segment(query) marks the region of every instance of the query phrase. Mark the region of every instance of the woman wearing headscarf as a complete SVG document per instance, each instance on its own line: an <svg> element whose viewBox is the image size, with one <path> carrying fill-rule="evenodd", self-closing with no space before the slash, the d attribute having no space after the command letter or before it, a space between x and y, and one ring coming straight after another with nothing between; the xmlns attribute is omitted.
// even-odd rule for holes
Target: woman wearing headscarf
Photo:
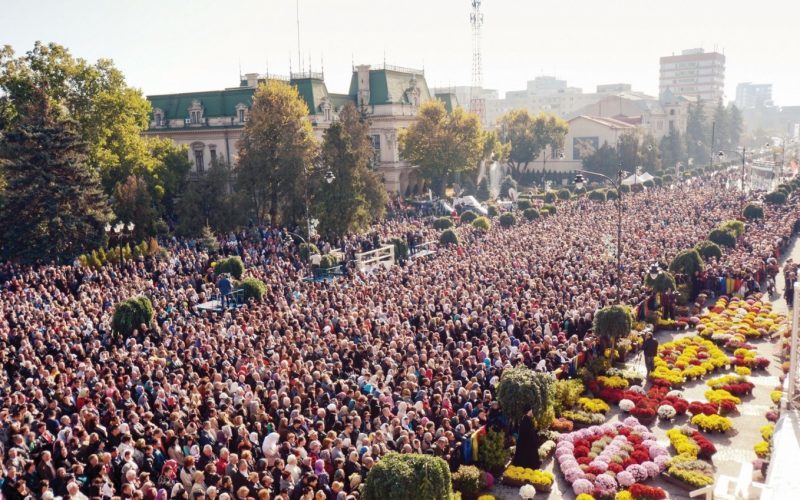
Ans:
<svg viewBox="0 0 800 500"><path fill-rule="evenodd" d="M267 466L272 467L276 459L279 458L279 450L278 443L280 439L280 434L274 432L267 435L263 440L261 449L264 457L267 461Z"/></svg>

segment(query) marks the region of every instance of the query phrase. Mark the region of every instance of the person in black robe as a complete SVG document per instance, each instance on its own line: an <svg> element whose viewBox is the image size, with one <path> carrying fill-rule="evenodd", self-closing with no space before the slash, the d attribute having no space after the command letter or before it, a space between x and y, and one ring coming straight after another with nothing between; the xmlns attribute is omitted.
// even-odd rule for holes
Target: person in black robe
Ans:
<svg viewBox="0 0 800 500"><path fill-rule="evenodd" d="M541 468L541 462L538 451L543 442L542 438L534 427L532 419L532 411L529 410L523 418L521 422L514 456L512 460L512 465L526 468L537 469Z"/></svg>

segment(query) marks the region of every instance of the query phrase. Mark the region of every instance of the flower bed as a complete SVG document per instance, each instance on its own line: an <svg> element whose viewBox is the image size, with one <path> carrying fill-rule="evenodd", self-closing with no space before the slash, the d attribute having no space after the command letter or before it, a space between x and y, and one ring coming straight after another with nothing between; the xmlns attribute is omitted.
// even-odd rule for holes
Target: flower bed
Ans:
<svg viewBox="0 0 800 500"><path fill-rule="evenodd" d="M713 415L697 414L692 417L691 422L693 425L697 425L700 429L706 432L716 432L723 433L733 427L732 421L729 418L714 414Z"/></svg>
<svg viewBox="0 0 800 500"><path fill-rule="evenodd" d="M695 430L687 427L672 428L667 432L667 436L678 455L687 455L706 459L710 459L716 452L715 446L706 438L702 434Z"/></svg>
<svg viewBox="0 0 800 500"><path fill-rule="evenodd" d="M724 335L734 335L739 334L749 338L758 338L777 333L786 323L785 316L772 312L772 303L751 299L744 300L736 297L729 299L725 296L721 296L707 314L703 315L700 319L700 323L697 327L699 334L705 338L712 339L715 334Z"/></svg>
<svg viewBox="0 0 800 500"><path fill-rule="evenodd" d="M635 484L657 476L661 472L665 470L669 459L667 450L656 441L655 436L635 418L629 416L624 421L595 426L559 436L556 451L556 458L562 473L576 495L589 494L596 496L613 496L619 488L628 488Z"/></svg>
<svg viewBox="0 0 800 500"><path fill-rule="evenodd" d="M553 473L537 469L533 469L514 466L510 466L505 472L502 479L504 484L515 486L521 486L527 484L531 485L539 492L549 492L555 479Z"/></svg>
<svg viewBox="0 0 800 500"><path fill-rule="evenodd" d="M668 461L666 474L663 476L674 484L678 484L689 490L691 490L715 483L715 473L714 468L711 464L690 455L679 455Z"/></svg>
<svg viewBox="0 0 800 500"><path fill-rule="evenodd" d="M713 389L722 389L733 395L738 396L750 395L755 387L753 383L747 381L746 377L739 375L727 375L715 378L706 382L706 384ZM738 370L741 367L737 367Z"/></svg>
<svg viewBox="0 0 800 500"><path fill-rule="evenodd" d="M602 414L594 413L590 413L583 411L566 411L562 413L562 417L571 421L572 421L575 427L597 425L601 424L605 422L605 416Z"/></svg>
<svg viewBox="0 0 800 500"><path fill-rule="evenodd" d="M730 364L729 360L725 353L710 341L695 336L687 337L663 344L659 348L659 356L655 360L655 368L650 376L654 384L669 387L676 387L682 385L686 379L702 378L707 374Z"/></svg>

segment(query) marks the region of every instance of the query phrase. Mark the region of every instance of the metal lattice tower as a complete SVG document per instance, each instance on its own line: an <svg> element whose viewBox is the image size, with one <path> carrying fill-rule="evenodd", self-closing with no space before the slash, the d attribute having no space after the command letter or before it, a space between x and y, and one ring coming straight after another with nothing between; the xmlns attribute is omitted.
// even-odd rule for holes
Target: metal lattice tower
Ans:
<svg viewBox="0 0 800 500"><path fill-rule="evenodd" d="M483 24L483 15L481 12L481 0L471 0L472 9L471 10L470 19L472 30L472 74L470 94L470 103L469 108L470 112L477 114L482 120L485 115L485 103L480 89L482 89L482 67L481 44L481 28Z"/></svg>

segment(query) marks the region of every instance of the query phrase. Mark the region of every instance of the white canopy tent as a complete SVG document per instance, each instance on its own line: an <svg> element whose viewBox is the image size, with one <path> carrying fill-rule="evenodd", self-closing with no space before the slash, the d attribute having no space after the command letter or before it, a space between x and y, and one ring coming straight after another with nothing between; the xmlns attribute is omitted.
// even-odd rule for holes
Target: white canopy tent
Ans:
<svg viewBox="0 0 800 500"><path fill-rule="evenodd" d="M629 185L640 184L646 181L654 179L654 176L646 172L641 174L634 174L623 180L622 183L624 185Z"/></svg>

